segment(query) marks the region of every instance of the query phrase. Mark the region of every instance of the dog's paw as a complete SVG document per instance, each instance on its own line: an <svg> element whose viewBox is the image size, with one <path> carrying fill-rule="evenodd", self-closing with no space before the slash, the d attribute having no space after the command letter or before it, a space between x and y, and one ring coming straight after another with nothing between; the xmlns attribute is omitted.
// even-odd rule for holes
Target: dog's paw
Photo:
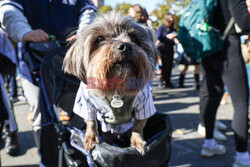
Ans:
<svg viewBox="0 0 250 167"><path fill-rule="evenodd" d="M134 135L134 133L131 137L131 147L137 148L136 149L137 151L143 155L145 154L145 149L146 143L139 134Z"/></svg>
<svg viewBox="0 0 250 167"><path fill-rule="evenodd" d="M95 135L86 135L84 141L84 143L85 149L89 151L90 150L94 148L95 144L98 144L99 142L99 140L97 136Z"/></svg>

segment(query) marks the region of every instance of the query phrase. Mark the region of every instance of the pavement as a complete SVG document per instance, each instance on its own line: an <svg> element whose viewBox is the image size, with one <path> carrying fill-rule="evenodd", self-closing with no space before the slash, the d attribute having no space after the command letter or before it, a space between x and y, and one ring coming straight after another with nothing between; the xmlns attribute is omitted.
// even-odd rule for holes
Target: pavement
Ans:
<svg viewBox="0 0 250 167"><path fill-rule="evenodd" d="M233 132L231 126L231 121L233 114L233 110L230 96L227 100L227 103L219 107L217 118L219 120L228 126L228 129L224 133L228 138L227 142L224 143L227 148L227 154L207 159L200 156L200 151L203 141L203 137L197 133L197 128L199 121L199 92L193 88L192 68L188 73L185 82L186 88L180 89L177 88L173 89L166 89L158 87L153 87L153 92L154 102L158 112L161 112L169 115L173 124L172 147L172 152L171 159L168 165L171 167L231 167L235 157ZM2 166L9 167L11 166L28 167L38 166L40 158L39 158L32 134L32 129L31 124L27 119L28 112L29 110L27 102L18 102L14 104L14 111L19 129L18 138L20 145L20 153L16 156L10 156L5 153L5 149L1 149L1 158ZM177 86L179 69L175 67L172 78L173 84Z"/></svg>

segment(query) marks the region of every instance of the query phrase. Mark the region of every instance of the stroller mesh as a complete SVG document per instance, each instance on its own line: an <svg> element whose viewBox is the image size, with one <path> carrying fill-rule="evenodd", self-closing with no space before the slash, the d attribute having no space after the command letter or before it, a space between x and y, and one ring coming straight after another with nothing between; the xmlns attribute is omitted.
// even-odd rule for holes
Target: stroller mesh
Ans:
<svg viewBox="0 0 250 167"><path fill-rule="evenodd" d="M45 100L46 103L48 108L48 112L51 108L51 105L55 104L59 107L63 109L64 111L68 112L68 115L71 115L75 98L80 82L77 78L71 75L69 75L65 74L62 70L62 65L65 53L66 53L66 49L67 48L63 47L62 48L58 48L53 50L49 54L44 57L41 66L41 85ZM46 114L48 117L48 115L53 117L53 114Z"/></svg>

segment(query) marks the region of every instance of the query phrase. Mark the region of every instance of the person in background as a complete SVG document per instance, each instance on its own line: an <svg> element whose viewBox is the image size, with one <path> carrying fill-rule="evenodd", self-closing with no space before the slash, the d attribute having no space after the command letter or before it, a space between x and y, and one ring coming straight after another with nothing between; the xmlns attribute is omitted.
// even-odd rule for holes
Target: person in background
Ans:
<svg viewBox="0 0 250 167"><path fill-rule="evenodd" d="M134 4L136 5L132 5L129 9L128 15L135 19L135 22L146 25L147 26L152 29L154 29L153 23L152 22L149 18L148 14L145 8L144 8L138 4Z"/></svg>
<svg viewBox="0 0 250 167"><path fill-rule="evenodd" d="M80 33L86 25L92 22L96 15L97 10L91 0L46 0L8 0L4 0L0 2L0 21L7 33L14 42L45 42L49 40L49 35L54 35L57 40L64 40L64 42L69 34L70 34L79 26L77 33ZM39 151L41 147L41 112L40 89L34 82L25 62L19 56L19 66L20 72L23 78L22 84L25 96L26 97L32 111L33 128L35 141ZM43 150L47 151L42 157L41 165L56 166L55 160L52 154L49 150L45 149ZM67 39L69 41L74 40L77 36L77 34ZM48 147L51 142L48 141L43 145Z"/></svg>
<svg viewBox="0 0 250 167"><path fill-rule="evenodd" d="M177 36L176 30L174 27L174 18L173 14L167 13L164 17L164 21L162 25L157 29L156 35L157 39L156 44L157 47L160 52L162 63L162 77L165 82L165 87L168 88L173 88L173 86L170 80L173 64L174 47L176 38Z"/></svg>
<svg viewBox="0 0 250 167"><path fill-rule="evenodd" d="M240 47L240 35L234 27L230 30L229 34L225 40L223 49L215 54L202 59L201 62L203 77L202 85L200 91L200 118L205 127L206 136L201 151L201 155L205 157L211 157L215 155L223 155L226 151L225 146L217 143L214 139L213 131L215 124L215 118L218 107L224 91L224 84L226 85L231 96L234 109L234 114L232 124L232 126L234 133L236 148L236 156L233 167L250 167L250 158L248 150L248 101L249 95L246 70ZM215 15L214 26L222 33L223 33L231 18L233 17L239 28L244 32L250 32L250 16L247 8L246 1L240 0L218 0L218 6L215 11Z"/></svg>
<svg viewBox="0 0 250 167"><path fill-rule="evenodd" d="M250 33L245 33L247 34L241 35L240 39L241 43L241 49L242 53L246 66L248 78L248 85L249 85L250 85L250 72L249 74L250 68L250 41L249 36L248 34ZM225 91L224 93L220 104L223 105L227 103L227 98L229 94L228 90L225 85ZM250 104L250 97L249 99L249 106ZM249 86L247 87L250 87L250 86Z"/></svg>
<svg viewBox="0 0 250 167"><path fill-rule="evenodd" d="M185 75L188 69L189 65L195 65L194 78L196 91L200 89L200 82L199 78L200 70L200 64L198 61L198 60L190 58L186 55L185 56L184 50L179 42L178 44L177 42L176 47L177 47L176 52L182 56L179 63L184 65L184 69L181 72L179 79L179 88L184 88L184 81ZM227 128L227 126L220 121L216 119L215 124L215 125L213 133L214 138L219 141L227 141L227 137L219 130L225 131ZM198 126L197 131L201 136L205 137L205 130L204 123L199 123ZM227 94L228 91L227 91L224 93L225 97L223 95L222 99L221 104L223 103L223 98L226 98Z"/></svg>
<svg viewBox="0 0 250 167"><path fill-rule="evenodd" d="M6 153L12 156L17 155L19 152L19 145L17 133L18 129L17 130L17 125L15 119L13 115L12 108L8 97L6 88L5 87L5 83L2 75L0 73L0 102L1 100L0 105L1 105L0 110L1 114L0 115L1 116L0 123L0 129L1 133L4 127L5 128L6 140L5 146L6 148ZM6 112L6 116L2 116L5 115ZM3 137L1 136L0 136L1 138Z"/></svg>
<svg viewBox="0 0 250 167"><path fill-rule="evenodd" d="M0 28L0 48L1 68L7 70L5 74L2 70L2 74L0 71L0 125L0 131L2 132L3 128L5 128L5 134L6 143L5 145L6 149L6 153L12 156L17 155L19 152L19 148L18 135L17 137L18 130L12 106L8 97L7 90L5 86L4 75L8 74L16 69L17 60L16 51L13 46L12 42L9 39L6 33ZM4 59L8 59L10 61L4 61ZM2 137L1 134L0 137Z"/></svg>
<svg viewBox="0 0 250 167"><path fill-rule="evenodd" d="M200 66L198 60L190 58L184 53L184 49L183 49L181 44L178 41L176 44L176 53L180 55L181 57L179 64L180 64L184 65L184 69L181 72L179 78L179 88L185 88L184 84L185 76L187 72L189 65L193 65L195 66L194 79L194 85L197 91L198 90L200 89L200 82L199 78L200 72Z"/></svg>

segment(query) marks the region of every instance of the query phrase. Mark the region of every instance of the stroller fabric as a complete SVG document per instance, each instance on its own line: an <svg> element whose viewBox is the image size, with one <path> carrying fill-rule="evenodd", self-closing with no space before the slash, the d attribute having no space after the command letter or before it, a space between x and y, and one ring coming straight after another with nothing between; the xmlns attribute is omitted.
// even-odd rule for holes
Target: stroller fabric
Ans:
<svg viewBox="0 0 250 167"><path fill-rule="evenodd" d="M143 156L132 147L122 148L118 146L113 146L108 144L104 142L96 145L94 149L90 152L87 152L84 148L84 143L83 145L84 137L84 133L78 130L71 134L71 145L80 151L87 156L87 161L88 159L89 166L98 167L157 167L166 166L170 158L171 152L171 124L168 116L163 114L158 113L148 119L147 123L144 129L144 138L147 142L147 146L145 152Z"/></svg>

